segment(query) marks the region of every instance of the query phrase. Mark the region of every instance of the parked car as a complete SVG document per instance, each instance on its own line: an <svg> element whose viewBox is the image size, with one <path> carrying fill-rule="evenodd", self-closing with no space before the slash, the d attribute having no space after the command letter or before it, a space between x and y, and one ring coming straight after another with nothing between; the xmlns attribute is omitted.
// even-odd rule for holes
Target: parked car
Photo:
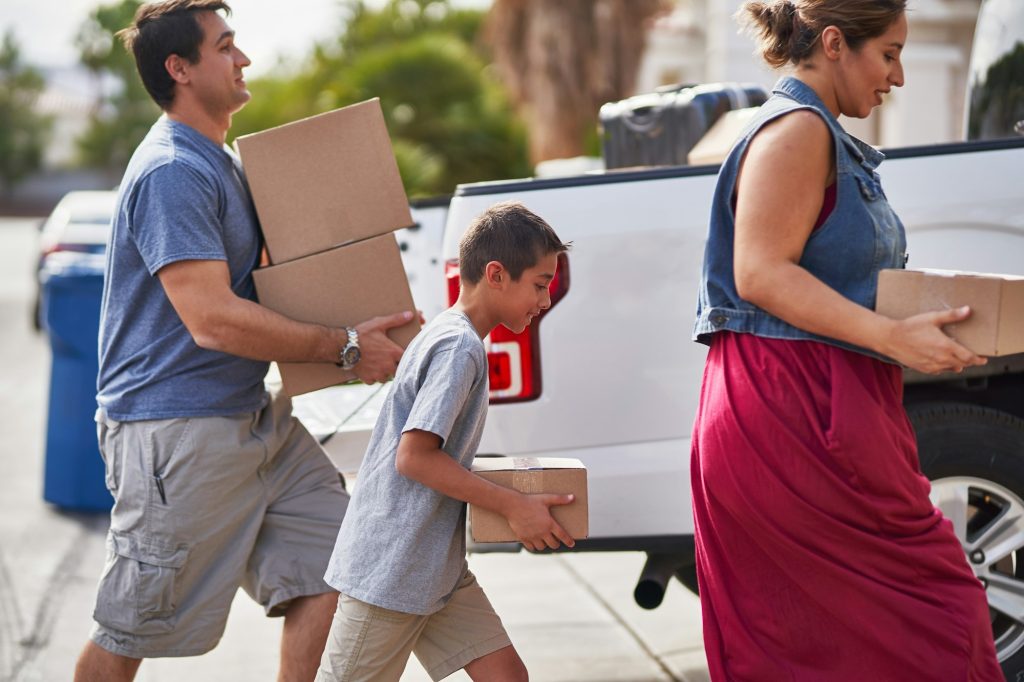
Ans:
<svg viewBox="0 0 1024 682"><path fill-rule="evenodd" d="M109 237L116 199L116 191L72 191L62 197L50 215L42 225L40 235L40 246L36 274L36 292L31 315L31 323L36 330L42 329L42 321L40 317L41 289L39 274L45 260L51 254L57 252L77 252L101 254L105 252Z"/></svg>

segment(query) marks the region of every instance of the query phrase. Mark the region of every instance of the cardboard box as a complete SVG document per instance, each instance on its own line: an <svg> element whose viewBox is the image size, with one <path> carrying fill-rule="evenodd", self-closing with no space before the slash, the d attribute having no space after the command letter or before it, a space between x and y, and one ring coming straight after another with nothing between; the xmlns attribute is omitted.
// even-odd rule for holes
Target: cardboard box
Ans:
<svg viewBox="0 0 1024 682"><path fill-rule="evenodd" d="M587 471L579 459L559 458L512 457L477 457L472 467L473 472L499 485L528 493L547 493L572 494L576 497L571 504L551 507L553 518L575 539L585 539L589 533L587 486ZM505 518L494 512L470 505L469 518L473 540L477 542L512 542L517 541Z"/></svg>
<svg viewBox="0 0 1024 682"><path fill-rule="evenodd" d="M351 326L375 317L415 309L394 233L380 236L295 260L255 270L253 275L260 304L295 320L334 327ZM278 363L284 391L290 397L351 380L351 374L331 363ZM413 321L389 331L389 337L404 348L419 331L419 320L414 317Z"/></svg>
<svg viewBox="0 0 1024 682"><path fill-rule="evenodd" d="M900 320L924 312L948 310L966 305L971 307L972 315L962 322L945 326L943 331L979 356L1000 356L1024 352L1024 276L1005 275L936 270L884 270L880 273L876 309L877 313Z"/></svg>
<svg viewBox="0 0 1024 682"><path fill-rule="evenodd" d="M688 165L720 164L725 160L739 136L745 130L759 110L759 106L725 111L688 153L687 160Z"/></svg>
<svg viewBox="0 0 1024 682"><path fill-rule="evenodd" d="M281 263L327 250L334 247L411 226L413 222L378 99L368 101L235 139L235 147L243 164L272 264Z"/></svg>

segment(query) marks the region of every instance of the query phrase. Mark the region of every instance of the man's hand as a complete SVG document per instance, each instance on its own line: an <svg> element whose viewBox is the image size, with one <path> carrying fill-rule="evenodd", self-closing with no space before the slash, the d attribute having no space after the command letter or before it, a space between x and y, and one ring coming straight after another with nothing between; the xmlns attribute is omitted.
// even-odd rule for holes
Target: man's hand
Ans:
<svg viewBox="0 0 1024 682"><path fill-rule="evenodd" d="M390 328L402 326L413 319L413 312L407 311L387 316L375 317L354 327L359 335L360 359L352 370L356 377L367 384L373 384L379 381L384 381L393 376L404 350L388 338L386 333Z"/></svg>
<svg viewBox="0 0 1024 682"><path fill-rule="evenodd" d="M529 550L538 551L548 548L557 549L562 543L569 547L574 547L574 540L551 515L550 510L552 506L570 504L574 499L574 495L552 494L519 494L513 504L508 507L506 517L510 527L522 544Z"/></svg>

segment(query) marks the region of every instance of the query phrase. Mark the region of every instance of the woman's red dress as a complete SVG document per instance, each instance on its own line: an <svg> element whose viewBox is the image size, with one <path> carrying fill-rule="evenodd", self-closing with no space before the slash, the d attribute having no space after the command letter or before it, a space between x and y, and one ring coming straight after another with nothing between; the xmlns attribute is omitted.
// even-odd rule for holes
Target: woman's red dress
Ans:
<svg viewBox="0 0 1024 682"><path fill-rule="evenodd" d="M914 433L902 405L902 369L856 352L819 342L773 339L722 331L714 336L707 361L692 444L692 487L705 646L712 680L746 682L1003 682L996 658L984 588L968 566L952 526L929 501L930 484L920 471Z"/></svg>

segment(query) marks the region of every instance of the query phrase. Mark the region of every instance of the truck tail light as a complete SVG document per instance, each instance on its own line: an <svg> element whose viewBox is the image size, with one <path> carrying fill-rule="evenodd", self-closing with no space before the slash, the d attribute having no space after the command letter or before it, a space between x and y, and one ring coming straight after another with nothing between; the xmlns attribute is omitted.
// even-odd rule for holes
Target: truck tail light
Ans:
<svg viewBox="0 0 1024 682"><path fill-rule="evenodd" d="M488 356L490 403L524 402L540 397L542 387L539 336L539 322L567 293L569 286L568 256L562 252L558 257L556 274L550 285L551 307L542 311L524 331L517 334L500 325L494 329L485 341ZM453 305L458 299L460 288L459 266L456 258L446 262L445 272L449 305Z"/></svg>

